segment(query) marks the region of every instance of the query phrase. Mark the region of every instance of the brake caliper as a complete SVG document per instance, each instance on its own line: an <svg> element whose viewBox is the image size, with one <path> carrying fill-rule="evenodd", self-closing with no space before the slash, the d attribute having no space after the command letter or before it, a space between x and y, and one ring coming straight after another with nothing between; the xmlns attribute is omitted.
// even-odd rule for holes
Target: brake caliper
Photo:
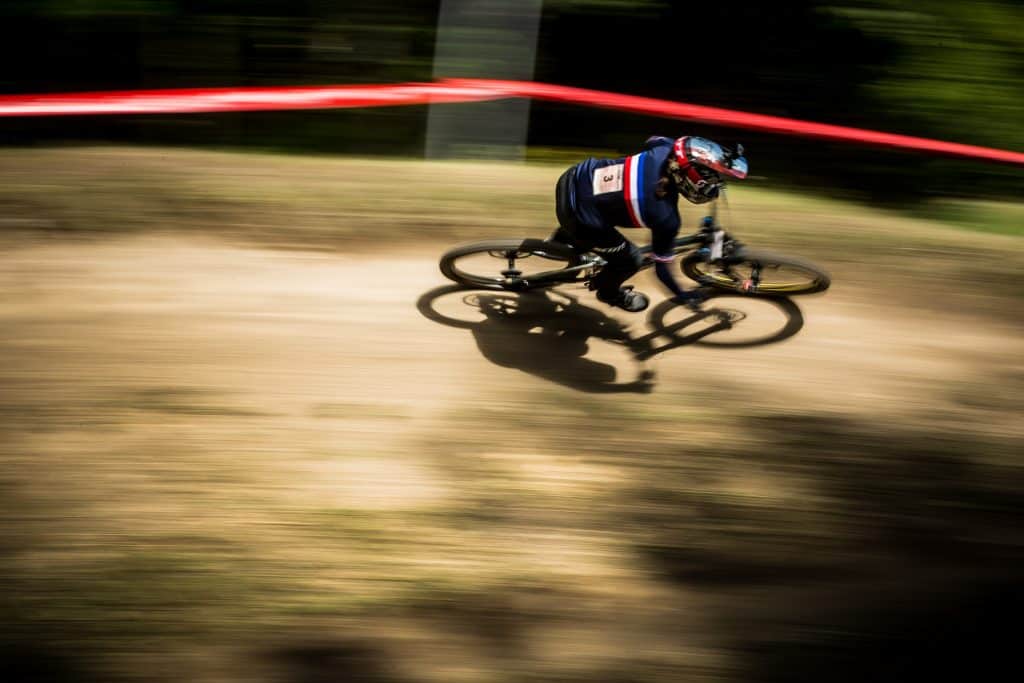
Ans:
<svg viewBox="0 0 1024 683"><path fill-rule="evenodd" d="M751 294L756 292L760 282L760 265L754 263L750 277L742 280L739 286L739 290L745 293Z"/></svg>

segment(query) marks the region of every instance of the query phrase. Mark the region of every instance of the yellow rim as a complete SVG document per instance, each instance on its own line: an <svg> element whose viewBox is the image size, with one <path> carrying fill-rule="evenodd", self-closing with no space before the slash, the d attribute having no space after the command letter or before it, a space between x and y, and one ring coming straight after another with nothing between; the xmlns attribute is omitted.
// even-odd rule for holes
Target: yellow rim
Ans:
<svg viewBox="0 0 1024 683"><path fill-rule="evenodd" d="M817 283L817 278L810 277L807 281L803 282L779 284L775 283L763 283L758 286L757 291L762 292L791 292L798 291L814 287ZM734 279L715 274L704 272L704 276L729 288L734 289L738 289L737 284Z"/></svg>

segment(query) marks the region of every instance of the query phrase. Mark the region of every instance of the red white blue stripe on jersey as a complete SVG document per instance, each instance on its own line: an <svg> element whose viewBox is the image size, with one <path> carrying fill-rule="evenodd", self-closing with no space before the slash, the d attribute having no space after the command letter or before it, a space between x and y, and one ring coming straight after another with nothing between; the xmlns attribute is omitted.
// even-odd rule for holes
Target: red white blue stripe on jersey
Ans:
<svg viewBox="0 0 1024 683"><path fill-rule="evenodd" d="M623 193L627 211L633 227L648 227L644 222L642 217L643 189L643 164L646 153L641 153L626 158L624 164L625 168L624 189Z"/></svg>

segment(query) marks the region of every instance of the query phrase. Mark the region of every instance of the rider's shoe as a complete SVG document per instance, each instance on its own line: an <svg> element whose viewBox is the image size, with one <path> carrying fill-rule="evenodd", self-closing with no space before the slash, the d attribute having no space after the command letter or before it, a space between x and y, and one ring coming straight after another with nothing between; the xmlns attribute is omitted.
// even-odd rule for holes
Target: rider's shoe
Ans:
<svg viewBox="0 0 1024 683"><path fill-rule="evenodd" d="M639 292L634 292L632 286L621 287L614 296L610 297L603 296L599 292L597 296L599 300L612 306L620 308L629 312L638 312L647 308L649 304L649 300L647 296Z"/></svg>

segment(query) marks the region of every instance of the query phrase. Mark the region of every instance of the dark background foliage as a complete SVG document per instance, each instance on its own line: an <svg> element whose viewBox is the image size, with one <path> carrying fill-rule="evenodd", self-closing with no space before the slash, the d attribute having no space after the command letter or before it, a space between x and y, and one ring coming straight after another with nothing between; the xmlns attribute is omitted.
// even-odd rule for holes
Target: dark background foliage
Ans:
<svg viewBox="0 0 1024 683"><path fill-rule="evenodd" d="M1012 149L1024 149L1024 49L1019 38L1024 12L1019 4L994 0L909 3L891 0L693 3L664 0L549 0L544 4L535 74L537 80ZM46 0L12 0L0 7L0 57L8 66L0 77L0 93L179 87L378 83L431 79L438 0L384 0L368 4L323 0ZM631 150L649 133L694 133L746 143L755 173L774 182L886 200L941 195L1017 197L1022 175L1015 168L761 134L577 107L534 104L528 143L538 147ZM399 154L422 149L426 116L422 106L373 110L6 120L0 130L0 144L17 145L63 141L123 141L137 143L207 145L328 153Z"/></svg>

